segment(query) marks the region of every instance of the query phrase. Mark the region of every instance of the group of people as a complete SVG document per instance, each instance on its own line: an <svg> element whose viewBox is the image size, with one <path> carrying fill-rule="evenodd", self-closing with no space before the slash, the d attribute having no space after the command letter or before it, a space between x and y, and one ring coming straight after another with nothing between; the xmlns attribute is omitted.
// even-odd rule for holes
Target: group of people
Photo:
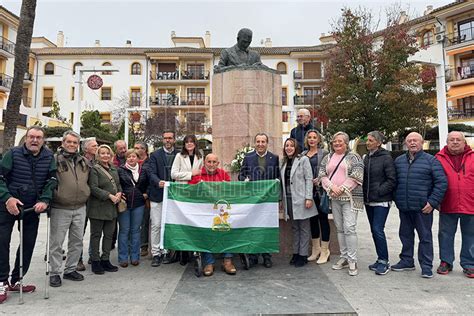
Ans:
<svg viewBox="0 0 474 316"><path fill-rule="evenodd" d="M454 237L460 220L462 240L460 263L466 276L474 278L474 212L471 207L474 202L474 170L473 153L461 132L449 132L446 146L434 157L422 151L423 139L419 133L411 133L406 137L407 153L393 160L389 152L381 147L385 137L377 130L367 135L367 153L363 159L349 150L349 137L344 131L334 134L326 151L323 136L310 123L309 112L298 112L298 125L283 145L283 160L280 165L279 156L268 150L269 137L264 133L258 133L254 139L255 150L245 156L238 178L240 182L279 179L281 183L281 205L285 220L291 220L293 237L293 255L289 263L300 268L312 260L322 265L330 260L330 227L328 213L332 212L341 254L339 260L331 267L335 270L348 269L350 275L357 276L357 215L366 209L378 259L368 267L380 276L392 271L414 270L414 230L419 235L418 258L423 277L432 278L433 251L432 228L434 208L440 211L439 227L440 264L437 270L438 274L447 274L452 270L454 261ZM141 257L151 254L153 267L178 261L187 263L187 252L164 249L160 246L164 183L171 181L194 184L204 181L230 181L230 176L219 165L219 157L211 153L203 158L195 135L184 136L182 150L175 149L176 135L172 130L162 133L163 146L148 156L147 144L138 142L129 150L123 140L115 143L115 152L107 145L98 145L94 138L82 141L82 155L79 151L81 136L71 130L64 133L61 146L55 154L44 146L44 130L37 125L27 129L25 143L6 152L1 163L0 192L0 304L7 299L7 293L20 291L19 251L11 274L9 255L12 230L22 210L34 208L34 212L24 212L23 257L23 274L28 271L37 236L40 214L50 208L51 229L50 238L50 286L61 287L62 279L81 281L85 277L77 271L86 270L83 260L83 238L88 222L90 226L89 263L94 274L119 271L111 262L110 254L117 238L119 267L139 266ZM392 201L396 202L400 218L399 234L402 245L399 263L390 266L387 244L384 228ZM203 253L203 275L212 276L215 268L215 256L210 253ZM271 268L273 264L271 253L249 255L250 266L257 265L261 256L264 267ZM224 253L221 268L228 274L237 274L232 253ZM23 284L23 292L34 292L35 285ZM63 246L67 254L63 269ZM67 234L69 243L63 245Z"/></svg>

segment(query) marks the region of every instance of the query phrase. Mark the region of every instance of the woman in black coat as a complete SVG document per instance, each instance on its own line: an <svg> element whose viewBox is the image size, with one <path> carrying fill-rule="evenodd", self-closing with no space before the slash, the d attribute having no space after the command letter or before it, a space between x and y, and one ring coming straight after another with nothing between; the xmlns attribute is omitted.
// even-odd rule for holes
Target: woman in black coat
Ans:
<svg viewBox="0 0 474 316"><path fill-rule="evenodd" d="M126 163L120 167L118 171L123 194L127 204L126 210L120 213L118 217L119 226L118 243L118 260L121 267L126 268L130 257L131 264L135 266L139 264L140 254L140 227L142 223L145 205L146 193L148 185L148 179L145 167L141 168L137 151L134 149L129 149L126 154Z"/></svg>
<svg viewBox="0 0 474 316"><path fill-rule="evenodd" d="M393 160L391 156L390 152L381 147L384 140L384 136L381 132L375 131L368 133L367 148L369 152L364 158L364 179L363 183L364 201L378 258L375 263L369 266L369 269L380 275L387 274L390 268L387 243L384 228L389 211L393 192L396 186L396 173Z"/></svg>

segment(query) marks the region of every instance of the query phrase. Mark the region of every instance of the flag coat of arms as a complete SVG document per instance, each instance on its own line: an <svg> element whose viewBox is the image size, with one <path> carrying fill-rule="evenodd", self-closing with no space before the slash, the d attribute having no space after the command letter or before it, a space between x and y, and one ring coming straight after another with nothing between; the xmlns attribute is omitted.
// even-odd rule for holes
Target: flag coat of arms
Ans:
<svg viewBox="0 0 474 316"><path fill-rule="evenodd" d="M274 253L279 252L279 222L278 205L280 194L280 182L276 180L265 180L252 182L202 182L192 185L177 183L167 183L164 193L162 221L162 247L166 249L219 253Z"/></svg>

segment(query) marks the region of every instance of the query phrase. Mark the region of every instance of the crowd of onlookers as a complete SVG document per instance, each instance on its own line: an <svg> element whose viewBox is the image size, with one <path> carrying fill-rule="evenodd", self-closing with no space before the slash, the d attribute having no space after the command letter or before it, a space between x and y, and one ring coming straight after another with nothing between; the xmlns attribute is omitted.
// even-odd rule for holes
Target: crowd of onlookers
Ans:
<svg viewBox="0 0 474 316"><path fill-rule="evenodd" d="M238 178L239 182L279 179L281 183L281 207L285 220L291 220L293 255L289 263L299 268L311 261L325 265L330 259L330 231L329 214L332 213L341 255L331 268L337 270L347 268L350 276L358 275L358 262L357 216L365 209L369 221L377 258L368 268L380 276L392 271L414 270L415 230L419 237L418 256L422 277L431 278L434 252L432 234L433 210L439 210L439 245L440 263L436 273L447 274L452 270L454 262L454 237L460 221L462 241L460 264L466 277L474 278L474 155L461 132L449 132L446 146L435 156L423 152L423 136L414 132L405 137L407 152L393 160L390 152L383 148L384 135L376 130L367 135L367 153L363 158L349 149L349 136L343 132L336 132L326 146L323 136L311 124L308 110L299 110L298 125L284 143L282 164L278 155L268 150L268 135L259 132L254 138L255 150L245 156ZM62 279L81 281L85 277L79 272L85 270L83 244L86 225L90 226L90 242L87 251L91 271L96 274L119 271L110 259L111 250L117 246L118 264L121 268L140 265L140 259L151 254L152 267L177 262L185 265L190 259L189 252L165 249L160 246L164 184L169 181L194 184L204 181L230 181L231 177L219 165L219 158L214 154L202 155L195 135L185 135L181 151L176 148L176 135L172 130L162 133L163 146L149 155L147 143L137 142L130 150L122 139L114 144L115 151L107 145L98 145L95 139L81 140L81 136L71 130L64 133L61 146L54 155L44 144L44 130L37 125L27 129L25 144L11 149L3 157L0 170L0 304L7 299L7 292L20 291L19 251L12 272L10 268L9 254L12 230L22 210L34 208L34 212L21 213L24 225L23 244L23 274L28 271L38 231L40 213L49 210L51 225L49 244L50 274L49 284L54 287L62 286ZM393 201L398 207L400 220L399 235L402 245L399 262L390 266L384 227ZM267 269L273 266L271 253L248 254L250 268L261 261ZM211 276L214 272L216 259L212 253L202 253L204 276ZM237 274L232 253L224 253L221 268L228 274ZM35 285L23 284L23 292L34 292Z"/></svg>

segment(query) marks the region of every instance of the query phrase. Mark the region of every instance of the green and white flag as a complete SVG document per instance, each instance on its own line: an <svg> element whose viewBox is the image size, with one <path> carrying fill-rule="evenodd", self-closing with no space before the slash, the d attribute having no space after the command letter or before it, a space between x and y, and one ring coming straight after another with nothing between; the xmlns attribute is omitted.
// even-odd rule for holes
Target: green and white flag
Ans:
<svg viewBox="0 0 474 316"><path fill-rule="evenodd" d="M280 183L276 180L265 180L252 182L203 182L193 185L174 183L167 183L164 193L162 221L162 242L165 249L219 253L272 253L279 252L279 223L278 204L280 193Z"/></svg>

